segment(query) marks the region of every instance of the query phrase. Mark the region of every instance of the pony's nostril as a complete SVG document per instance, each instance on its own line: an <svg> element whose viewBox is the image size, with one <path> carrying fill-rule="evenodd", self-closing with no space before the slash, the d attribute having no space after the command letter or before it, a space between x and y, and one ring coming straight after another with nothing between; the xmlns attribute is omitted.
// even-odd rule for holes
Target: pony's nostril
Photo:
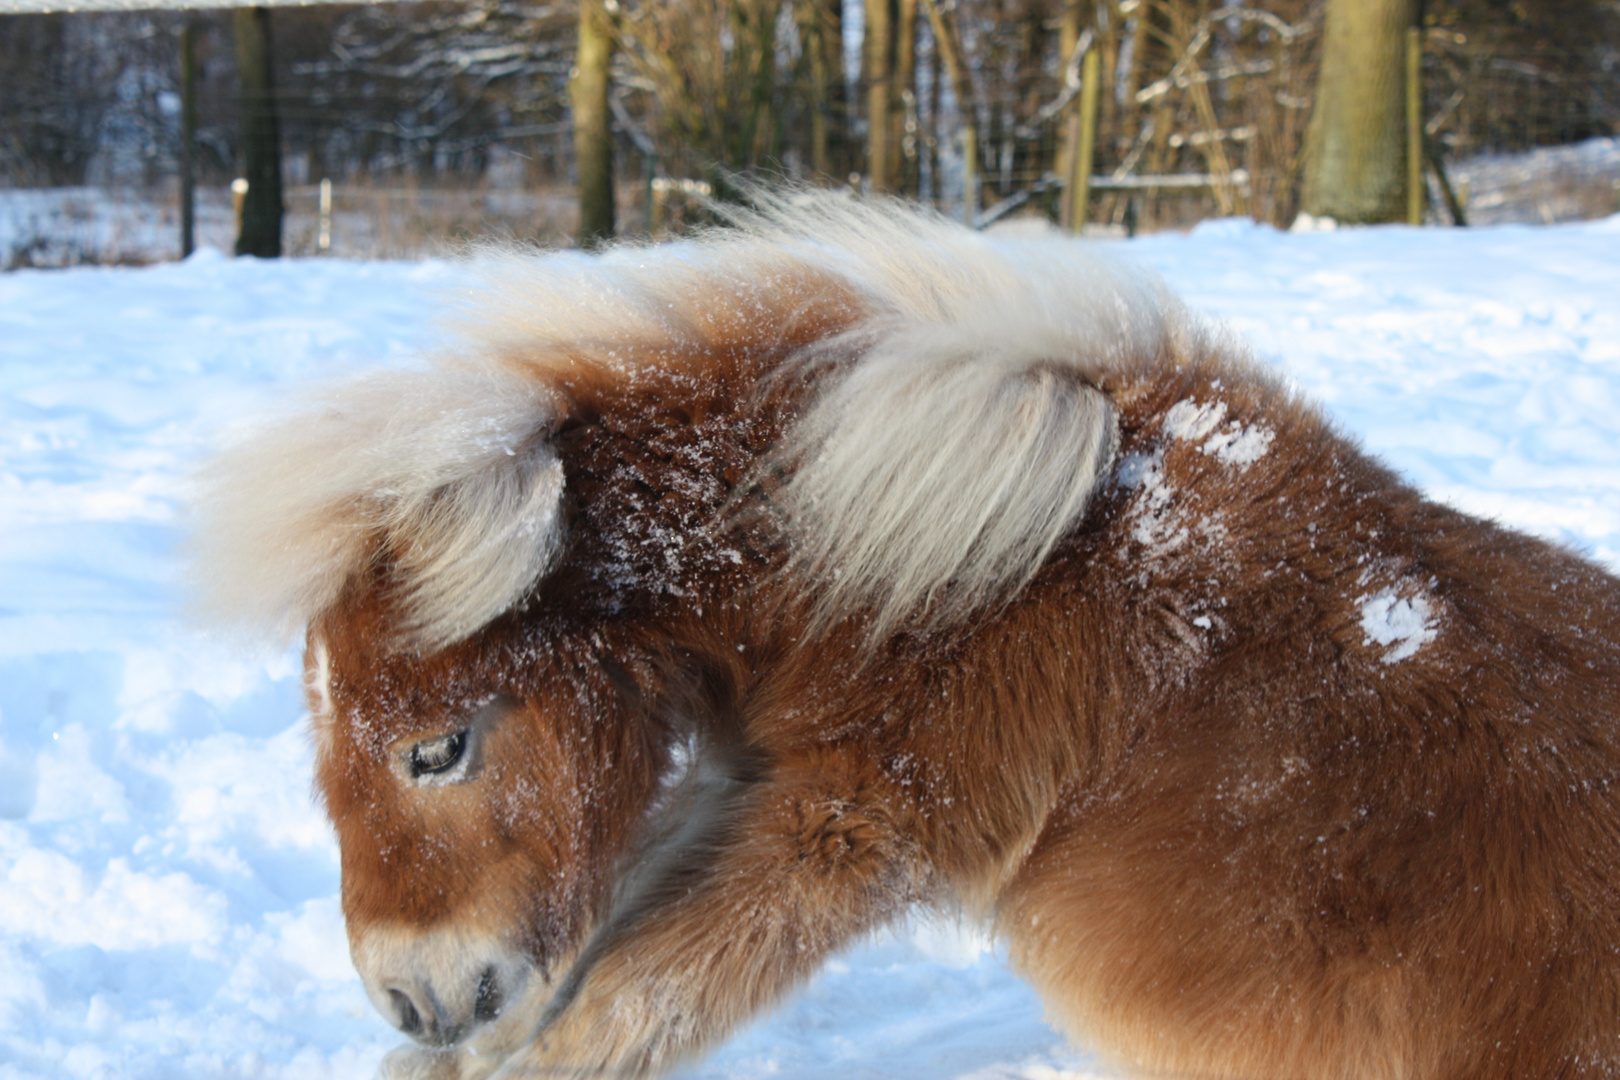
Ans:
<svg viewBox="0 0 1620 1080"><path fill-rule="evenodd" d="M397 1017L396 1024L406 1035L418 1035L422 1029L422 1018L409 996L397 989L389 989L389 996Z"/></svg>
<svg viewBox="0 0 1620 1080"><path fill-rule="evenodd" d="M474 1008L474 1017L476 1022L489 1022L498 1016L503 1003L501 990L497 978L495 970L492 966L485 969L480 978Z"/></svg>

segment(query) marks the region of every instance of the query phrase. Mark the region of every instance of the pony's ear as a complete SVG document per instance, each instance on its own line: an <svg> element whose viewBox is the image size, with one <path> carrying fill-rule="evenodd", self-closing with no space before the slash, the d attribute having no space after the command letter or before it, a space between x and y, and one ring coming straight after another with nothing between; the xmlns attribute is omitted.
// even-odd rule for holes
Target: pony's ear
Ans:
<svg viewBox="0 0 1620 1080"><path fill-rule="evenodd" d="M561 413L557 397L543 385L496 367L442 367L426 371L381 373L333 386L219 456L202 474L192 544L201 602L211 614L287 634L327 610L360 573L383 569L399 606L401 639L427 650L463 639L512 606L550 568L562 544L564 470L549 440Z"/></svg>

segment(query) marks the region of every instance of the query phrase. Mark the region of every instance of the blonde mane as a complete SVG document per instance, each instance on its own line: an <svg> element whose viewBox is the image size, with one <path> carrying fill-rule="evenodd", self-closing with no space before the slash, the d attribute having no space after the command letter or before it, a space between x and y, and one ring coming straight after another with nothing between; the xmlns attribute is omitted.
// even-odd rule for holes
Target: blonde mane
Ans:
<svg viewBox="0 0 1620 1080"><path fill-rule="evenodd" d="M404 634L424 649L464 639L518 601L552 567L564 543L561 501L567 477L547 438L567 408L563 383L581 369L616 372L712 354L717 344L769 349L809 302L806 291L845 296L851 308L833 338L802 352L805 358L842 357L775 454L791 478L777 497L790 531L796 564L821 583L825 619L867 609L881 632L915 619L951 620L1017 592L1079 517L1111 460L1117 421L1101 383L1165 357L1194 324L1157 278L1070 240L998 241L898 204L821 196L772 200L693 241L654 247L621 246L604 254L487 258L455 355L421 370L384 372L321 389L294 411L222 454L203 474L194 559L206 607L237 622L286 632L327 610L356 575L385 563L406 604Z"/></svg>

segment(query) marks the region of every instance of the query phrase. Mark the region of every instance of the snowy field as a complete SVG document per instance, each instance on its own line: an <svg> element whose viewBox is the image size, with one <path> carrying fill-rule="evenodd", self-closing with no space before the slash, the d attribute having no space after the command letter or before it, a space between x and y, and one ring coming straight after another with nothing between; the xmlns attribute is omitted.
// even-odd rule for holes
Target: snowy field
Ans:
<svg viewBox="0 0 1620 1080"><path fill-rule="evenodd" d="M448 263L249 262L205 252L180 265L0 274L0 1078L366 1078L397 1037L371 1009L348 962L338 905L336 849L309 792L309 762L294 654L247 655L189 631L179 616L176 541L187 470L234 418L306 380L375 364L406 364L437 336L432 314L463 273ZM1421 231L1398 227L1291 236L1233 221L1133 242L1123 249L1159 268L1194 305L1227 321L1374 450L1437 498L1567 543L1620 568L1620 217L1581 225ZM1058 1079L1102 1072L1042 1023L1038 1003L970 929L920 922L837 960L801 995L692 1070L690 1077Z"/></svg>

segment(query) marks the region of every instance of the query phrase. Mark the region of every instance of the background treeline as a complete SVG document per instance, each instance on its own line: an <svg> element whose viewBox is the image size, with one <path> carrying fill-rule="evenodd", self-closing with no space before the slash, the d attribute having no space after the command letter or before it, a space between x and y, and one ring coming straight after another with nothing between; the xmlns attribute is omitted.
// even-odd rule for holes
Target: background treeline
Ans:
<svg viewBox="0 0 1620 1080"><path fill-rule="evenodd" d="M716 183L749 171L896 190L945 204L962 200L964 126L975 127L979 206L1026 199L1056 204L1071 138L1074 43L1089 34L1103 69L1095 174L1204 177L1200 188L1103 190L1092 208L1093 219L1161 224L1218 210L1285 223L1292 215L1321 42L1325 0L1257 0L1226 6L1202 0L747 0L619 0L608 5L616 38L611 99L620 185L661 177ZM568 83L577 35L577 6L521 0L433 0L425 3L276 9L273 56L285 175L292 184L361 178L536 188L573 181ZM202 184L224 184L241 168L236 72L229 12L0 16L0 185L153 184L175 174L179 133L179 27L194 21L200 72L197 166ZM1425 117L1437 143L1450 158L1612 135L1620 119L1620 4L1612 0L1429 0L1423 12ZM951 77L953 45L962 69Z"/></svg>

